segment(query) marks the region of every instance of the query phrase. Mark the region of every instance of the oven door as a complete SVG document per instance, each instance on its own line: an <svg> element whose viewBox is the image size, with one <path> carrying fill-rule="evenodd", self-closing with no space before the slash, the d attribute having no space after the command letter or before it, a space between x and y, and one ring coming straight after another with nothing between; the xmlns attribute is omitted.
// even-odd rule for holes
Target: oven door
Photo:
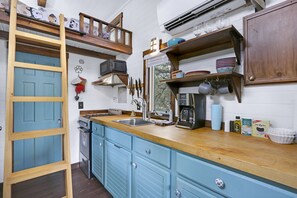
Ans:
<svg viewBox="0 0 297 198"><path fill-rule="evenodd" d="M90 180L91 177L91 163L89 159L87 159L80 151L79 158L79 166L80 168Z"/></svg>
<svg viewBox="0 0 297 198"><path fill-rule="evenodd" d="M88 159L90 159L90 138L91 134L89 130L79 127L81 128L79 128L80 132L80 152Z"/></svg>

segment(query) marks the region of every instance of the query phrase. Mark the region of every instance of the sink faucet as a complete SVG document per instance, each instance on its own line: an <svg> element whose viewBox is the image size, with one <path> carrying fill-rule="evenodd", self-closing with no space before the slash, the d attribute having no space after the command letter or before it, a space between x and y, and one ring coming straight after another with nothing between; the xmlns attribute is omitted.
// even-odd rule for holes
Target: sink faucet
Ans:
<svg viewBox="0 0 297 198"><path fill-rule="evenodd" d="M131 103L131 104L135 103L137 105L137 109L140 110L141 107L142 109L142 118L143 120L147 120L148 116L147 107L147 103L145 99L140 97L140 98L142 101L143 102L139 102L137 99L133 99Z"/></svg>

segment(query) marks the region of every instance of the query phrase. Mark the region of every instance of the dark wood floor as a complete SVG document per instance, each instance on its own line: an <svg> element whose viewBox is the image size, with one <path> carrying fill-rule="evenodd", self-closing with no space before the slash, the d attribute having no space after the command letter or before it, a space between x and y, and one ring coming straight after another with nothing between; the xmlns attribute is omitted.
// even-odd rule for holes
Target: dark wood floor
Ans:
<svg viewBox="0 0 297 198"><path fill-rule="evenodd" d="M12 187L12 197L15 198L59 198L65 196L64 181L64 172L59 172L53 174L24 182L17 184ZM102 185L99 181L94 178L89 180L80 169L76 167L72 169L72 174L73 194L74 198L113 198L108 192ZM0 185L0 198L2 197L2 185Z"/></svg>

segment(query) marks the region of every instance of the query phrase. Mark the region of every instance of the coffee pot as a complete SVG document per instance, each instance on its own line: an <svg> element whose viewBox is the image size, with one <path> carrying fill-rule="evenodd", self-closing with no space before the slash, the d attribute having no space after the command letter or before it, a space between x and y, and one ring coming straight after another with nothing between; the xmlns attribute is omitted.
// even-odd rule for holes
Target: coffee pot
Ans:
<svg viewBox="0 0 297 198"><path fill-rule="evenodd" d="M187 93L177 94L178 102L179 117L175 127L177 127L191 129L199 128L205 126L206 104L206 95Z"/></svg>

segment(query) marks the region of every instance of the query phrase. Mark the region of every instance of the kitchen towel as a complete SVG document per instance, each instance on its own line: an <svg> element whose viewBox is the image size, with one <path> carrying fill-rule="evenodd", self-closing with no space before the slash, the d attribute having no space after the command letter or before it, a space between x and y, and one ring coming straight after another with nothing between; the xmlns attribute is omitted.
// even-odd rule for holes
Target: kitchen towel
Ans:
<svg viewBox="0 0 297 198"><path fill-rule="evenodd" d="M222 106L219 104L212 104L211 109L211 126L212 130L219 130L221 129L222 115Z"/></svg>

